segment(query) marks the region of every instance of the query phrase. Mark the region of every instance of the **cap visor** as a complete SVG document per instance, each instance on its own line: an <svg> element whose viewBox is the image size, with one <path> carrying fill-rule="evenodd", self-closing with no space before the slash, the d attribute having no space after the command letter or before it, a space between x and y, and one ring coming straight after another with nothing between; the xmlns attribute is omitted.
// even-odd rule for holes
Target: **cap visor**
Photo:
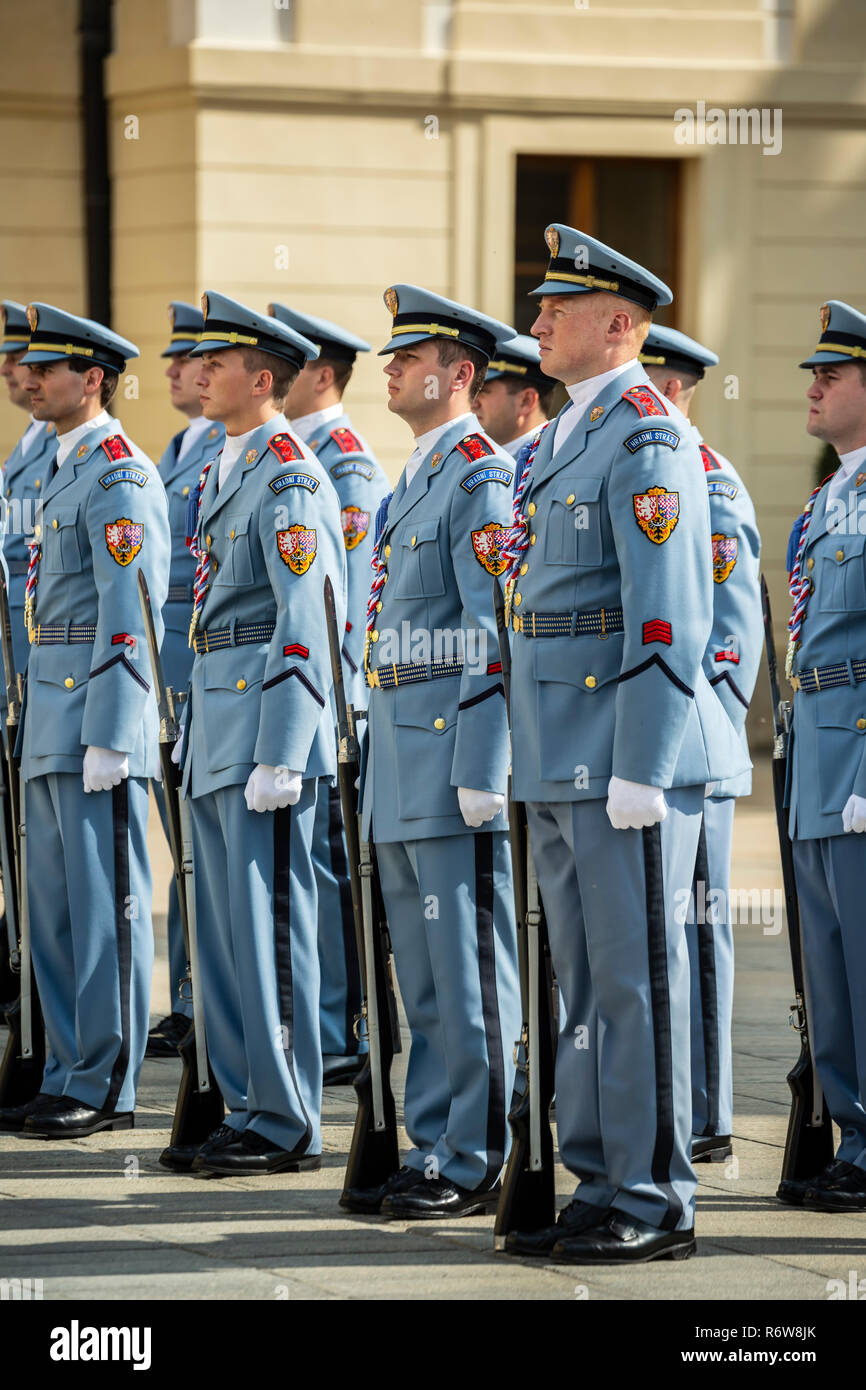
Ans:
<svg viewBox="0 0 866 1390"><path fill-rule="evenodd" d="M430 340L435 337L440 335L435 335L427 333L407 334L400 334L396 336L383 348L378 351L377 355L385 355L393 352L403 347L407 347L417 343Z"/></svg>
<svg viewBox="0 0 866 1390"><path fill-rule="evenodd" d="M850 354L843 354L831 352L821 352L815 351L812 356L799 364L800 368L808 368L813 366L828 365L832 363L840 363L851 362L855 360Z"/></svg>
<svg viewBox="0 0 866 1390"><path fill-rule="evenodd" d="M163 358L171 357L177 355L189 355L198 344L198 338L191 338L188 340L175 341L159 355Z"/></svg>
<svg viewBox="0 0 866 1390"><path fill-rule="evenodd" d="M558 280L547 280L533 290L528 292L531 297L540 297L546 295L580 293L590 293L597 292L588 287Z"/></svg>
<svg viewBox="0 0 866 1390"><path fill-rule="evenodd" d="M65 360L68 355L62 353L50 351L41 351L37 349L29 349L20 360L23 365L44 363ZM93 363L93 359L88 359L89 362Z"/></svg>

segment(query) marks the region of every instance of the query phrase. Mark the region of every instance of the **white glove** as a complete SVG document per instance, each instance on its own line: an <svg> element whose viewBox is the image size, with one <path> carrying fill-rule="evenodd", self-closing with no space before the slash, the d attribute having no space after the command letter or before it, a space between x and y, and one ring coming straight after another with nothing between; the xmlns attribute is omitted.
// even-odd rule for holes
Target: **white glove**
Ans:
<svg viewBox="0 0 866 1390"><path fill-rule="evenodd" d="M181 733L173 746L171 756L171 762L176 766L180 766L182 748L183 744L183 734Z"/></svg>
<svg viewBox="0 0 866 1390"><path fill-rule="evenodd" d="M493 819L502 811L505 805L505 797L501 794L458 787L458 803L465 823L468 827L476 828Z"/></svg>
<svg viewBox="0 0 866 1390"><path fill-rule="evenodd" d="M96 746L87 746L83 763L83 789L85 793L112 789L129 776L128 754Z"/></svg>
<svg viewBox="0 0 866 1390"><path fill-rule="evenodd" d="M254 768L247 782L244 794L247 807L251 811L262 812L271 812L296 804L300 798L302 787L302 772L291 771L284 767L276 767L258 764Z"/></svg>
<svg viewBox="0 0 866 1390"><path fill-rule="evenodd" d="M641 829L661 822L667 816L667 806L662 789L638 783L612 776L609 782L606 810L612 827L616 829Z"/></svg>
<svg viewBox="0 0 866 1390"><path fill-rule="evenodd" d="M847 833L851 832L860 833L866 831L866 799L853 794L849 798L842 812L843 830Z"/></svg>

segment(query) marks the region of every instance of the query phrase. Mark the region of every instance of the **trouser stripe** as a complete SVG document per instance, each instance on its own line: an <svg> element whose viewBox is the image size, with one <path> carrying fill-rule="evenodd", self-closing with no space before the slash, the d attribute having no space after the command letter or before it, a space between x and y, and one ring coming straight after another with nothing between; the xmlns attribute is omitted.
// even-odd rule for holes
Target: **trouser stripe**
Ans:
<svg viewBox="0 0 866 1390"><path fill-rule="evenodd" d="M291 807L285 807L274 811L274 886L273 897L275 961L278 996L278 1007L285 1058L305 1124L305 1132L293 1151L300 1154L306 1152L312 1137L312 1124L303 1103L295 1072L293 1048L293 972L291 946L290 890L291 886L291 838L292 826Z"/></svg>
<svg viewBox="0 0 866 1390"><path fill-rule="evenodd" d="M131 937L129 847L129 782L125 779L112 789L115 925L117 950L121 1036L120 1046L111 1072L107 1097L103 1109L113 1114L129 1067L130 1045Z"/></svg>
<svg viewBox="0 0 866 1390"><path fill-rule="evenodd" d="M347 1055L357 1053L357 1042L354 1035L355 1021L361 1011L360 965L358 957L351 890L343 830L342 814L339 787L328 787L328 834L332 871L338 886L346 979L345 1032Z"/></svg>
<svg viewBox="0 0 866 1390"><path fill-rule="evenodd" d="M669 1193L669 1205L661 1225L662 1229L675 1230L684 1208L671 1183L670 1173L675 1141L671 1012L669 988L661 832L659 824L642 829L643 836L650 989L653 1029L656 1105L656 1135L651 1171L653 1181Z"/></svg>
<svg viewBox="0 0 866 1390"><path fill-rule="evenodd" d="M718 1132L719 1120L720 1070L719 1025L714 934L713 921L699 920L707 914L698 910L698 904L704 905L711 897L705 822L702 822L695 865L694 888L703 1043L707 1096L707 1123L703 1132L704 1136L713 1136Z"/></svg>
<svg viewBox="0 0 866 1390"><path fill-rule="evenodd" d="M494 919L493 832L475 834L475 880L476 928L480 986L490 1080L489 1085L487 1131L487 1172L481 1187L489 1187L496 1180L503 1165L506 1124L506 1105L504 1063L496 979Z"/></svg>

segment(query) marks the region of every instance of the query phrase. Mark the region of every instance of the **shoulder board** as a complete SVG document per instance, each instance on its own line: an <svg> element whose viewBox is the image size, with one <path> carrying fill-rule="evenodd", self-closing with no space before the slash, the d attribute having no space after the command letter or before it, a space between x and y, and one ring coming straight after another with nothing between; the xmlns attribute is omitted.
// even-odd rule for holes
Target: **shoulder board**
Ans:
<svg viewBox="0 0 866 1390"><path fill-rule="evenodd" d="M699 447L704 466L706 472L716 469L720 469L722 466L718 458L706 444L700 443Z"/></svg>
<svg viewBox="0 0 866 1390"><path fill-rule="evenodd" d="M495 466L489 466L472 473L461 480L461 487L470 493L481 483L492 481L508 486L512 485L514 473L505 467Z"/></svg>
<svg viewBox="0 0 866 1390"><path fill-rule="evenodd" d="M98 479L103 488L107 489L117 483L124 482L132 483L139 487L144 487L148 480L148 475L143 469L126 466L114 469Z"/></svg>
<svg viewBox="0 0 866 1390"><path fill-rule="evenodd" d="M360 459L343 460L329 468L332 477L341 478L353 474L360 475L369 481L373 478L375 470L372 465Z"/></svg>
<svg viewBox="0 0 866 1390"><path fill-rule="evenodd" d="M280 460L284 462L296 461L304 457L300 446L288 432L283 432L272 437L268 443L268 448L275 453Z"/></svg>
<svg viewBox="0 0 866 1390"><path fill-rule="evenodd" d="M110 460L115 461L125 458L129 458L133 457L132 451L122 435L118 434L107 437L100 445Z"/></svg>
<svg viewBox="0 0 866 1390"><path fill-rule="evenodd" d="M657 396L655 392L645 385L636 385L622 393L622 399L633 405L641 417L647 416L668 415L669 413L661 398Z"/></svg>
<svg viewBox="0 0 866 1390"><path fill-rule="evenodd" d="M708 492L710 495L721 494L732 500L736 497L738 490L738 486L732 482L721 480L708 480Z"/></svg>
<svg viewBox="0 0 866 1390"><path fill-rule="evenodd" d="M351 453L364 452L364 447L358 436L346 427L338 427L330 432L330 436L335 442L343 453Z"/></svg>
<svg viewBox="0 0 866 1390"><path fill-rule="evenodd" d="M655 426L640 430L628 437L624 442L627 449L633 454L641 448L653 444L661 444L675 451L680 441L679 433L671 429Z"/></svg>
<svg viewBox="0 0 866 1390"><path fill-rule="evenodd" d="M483 457L493 454L495 450L482 435L476 433L467 436L457 443L456 447L470 462L474 462Z"/></svg>
<svg viewBox="0 0 866 1390"><path fill-rule="evenodd" d="M319 480L305 473L287 473L279 476L269 482L269 487L277 494L288 487L299 486L304 487L313 494L319 486Z"/></svg>

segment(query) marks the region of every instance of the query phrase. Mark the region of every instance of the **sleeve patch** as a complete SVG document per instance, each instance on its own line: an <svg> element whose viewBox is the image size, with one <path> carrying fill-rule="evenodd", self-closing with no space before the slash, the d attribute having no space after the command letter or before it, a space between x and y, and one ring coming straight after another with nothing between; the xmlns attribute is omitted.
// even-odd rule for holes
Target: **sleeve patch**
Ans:
<svg viewBox="0 0 866 1390"><path fill-rule="evenodd" d="M482 529L472 531L471 535L474 553L482 567L491 575L497 577L503 574L507 565L507 558L504 553L510 533L510 528L502 526L497 522L489 522Z"/></svg>
<svg viewBox="0 0 866 1390"><path fill-rule="evenodd" d="M139 487L144 487L148 480L147 473L140 469L129 467L119 467L98 478L100 483L105 490L117 483L124 482L131 483Z"/></svg>
<svg viewBox="0 0 866 1390"><path fill-rule="evenodd" d="M283 432L272 437L268 443L268 448L273 452L285 463L302 459L303 455L301 448L289 433Z"/></svg>
<svg viewBox="0 0 866 1390"><path fill-rule="evenodd" d="M625 440L625 447L633 454L643 447L653 444L661 444L673 450L677 448L680 441L679 435L672 430L658 427L652 427L637 432Z"/></svg>
<svg viewBox="0 0 866 1390"><path fill-rule="evenodd" d="M486 674L488 675L497 674L501 674L502 669L501 662L488 663Z"/></svg>
<svg viewBox="0 0 866 1390"><path fill-rule="evenodd" d="M289 487L302 486L312 493L316 491L319 485L319 481L310 475L303 473L286 473L270 481L269 487L277 494Z"/></svg>
<svg viewBox="0 0 866 1390"><path fill-rule="evenodd" d="M475 462L479 459L494 453L494 449L482 435L476 433L466 437L457 443L456 448L471 462Z"/></svg>
<svg viewBox="0 0 866 1390"><path fill-rule="evenodd" d="M131 449L121 434L113 435L102 441L101 446L110 460L117 461L123 458L129 458L133 457Z"/></svg>
<svg viewBox="0 0 866 1390"><path fill-rule="evenodd" d="M127 518L121 518L105 525L106 544L109 552L117 564L126 567L139 553L143 544L144 525Z"/></svg>
<svg viewBox="0 0 866 1390"><path fill-rule="evenodd" d="M739 664L740 658L738 654L730 650L723 650L715 653L714 660L716 663L725 662L730 662L734 664Z"/></svg>
<svg viewBox="0 0 866 1390"><path fill-rule="evenodd" d="M372 465L360 460L342 461L330 467L330 472L333 477L340 478L354 474L362 476L368 481L372 479L375 471Z"/></svg>
<svg viewBox="0 0 866 1390"><path fill-rule="evenodd" d="M662 545L668 539L677 525L679 513L679 494L659 486L650 488L645 493L632 495L635 517L639 527L651 542Z"/></svg>
<svg viewBox="0 0 866 1390"><path fill-rule="evenodd" d="M284 646L283 653L284 657L293 656L297 656L307 660L309 656L309 649L305 646L299 643L292 643Z"/></svg>
<svg viewBox="0 0 866 1390"><path fill-rule="evenodd" d="M725 582L736 564L738 553L738 537L715 533L712 536L713 574L714 582L718 584Z"/></svg>
<svg viewBox="0 0 866 1390"><path fill-rule="evenodd" d="M508 486L512 485L514 474L504 467L489 467L477 471L469 475L461 481L461 487L470 493L483 482L493 481Z"/></svg>
<svg viewBox="0 0 866 1390"><path fill-rule="evenodd" d="M665 620L655 619L644 623L642 629L642 644L646 645L657 642L667 645L672 645L672 633L671 624Z"/></svg>
<svg viewBox="0 0 866 1390"><path fill-rule="evenodd" d="M299 575L305 574L312 564L317 552L317 529L309 529L300 524L292 524L285 530L276 532L279 554L284 563L295 573Z"/></svg>
<svg viewBox="0 0 866 1390"><path fill-rule="evenodd" d="M713 495L720 494L732 500L736 497L738 490L737 485L731 482L718 480L708 481L708 494Z"/></svg>
<svg viewBox="0 0 866 1390"><path fill-rule="evenodd" d="M661 399L646 385L637 385L622 393L622 399L631 403L637 410L641 417L667 415L669 412Z"/></svg>
<svg viewBox="0 0 866 1390"><path fill-rule="evenodd" d="M699 447L704 466L706 472L721 468L721 463L717 457L705 444L701 443Z"/></svg>
<svg viewBox="0 0 866 1390"><path fill-rule="evenodd" d="M342 453L364 453L364 447L359 438L348 427L338 427L330 432L330 437L336 442Z"/></svg>
<svg viewBox="0 0 866 1390"><path fill-rule="evenodd" d="M341 523L346 551L350 551L358 546L368 533L370 524L370 512L362 510L356 506L347 506L341 510Z"/></svg>

